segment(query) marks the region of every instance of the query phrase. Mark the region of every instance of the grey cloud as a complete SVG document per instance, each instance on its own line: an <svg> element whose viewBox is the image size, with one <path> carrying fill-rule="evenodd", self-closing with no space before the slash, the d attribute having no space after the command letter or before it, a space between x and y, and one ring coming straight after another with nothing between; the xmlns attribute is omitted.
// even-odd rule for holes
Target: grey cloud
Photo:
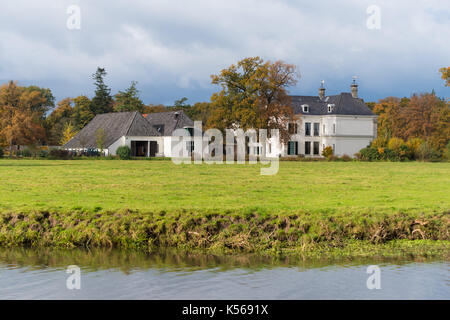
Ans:
<svg viewBox="0 0 450 320"><path fill-rule="evenodd" d="M48 0L32 1L17 0L3 3L0 17L0 82L12 79L52 88L58 98L83 94L91 95L93 90L90 76L97 66L104 66L109 73L107 81L115 91L123 89L133 80L138 80L142 96L146 103L169 103L182 96L188 96L191 102L207 100L215 88L210 85L210 75L246 56L259 56L272 60L281 59L299 66L303 78L292 92L303 94L315 94L320 80L325 78L328 92L347 91L352 75L359 75L361 95L368 101L391 95L405 96L413 92L435 89L440 96L448 96L448 88L444 88L437 69L448 65L450 24L449 19L450 3L438 1L368 1L364 0L334 1L285 1L253 0L229 1L192 0L186 1L164 0L137 1L74 0L52 1ZM380 30L366 29L366 7L376 3L381 8L382 26ZM70 31L66 27L67 7L73 4L81 6L82 29Z"/></svg>

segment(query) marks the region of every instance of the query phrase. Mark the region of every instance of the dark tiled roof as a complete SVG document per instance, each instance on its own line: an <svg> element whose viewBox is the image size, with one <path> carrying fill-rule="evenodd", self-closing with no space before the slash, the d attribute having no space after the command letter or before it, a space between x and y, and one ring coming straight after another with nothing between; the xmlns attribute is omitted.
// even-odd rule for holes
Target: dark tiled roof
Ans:
<svg viewBox="0 0 450 320"><path fill-rule="evenodd" d="M182 111L169 111L171 112L150 113L146 115L147 121L155 128L160 128L161 135L166 136L171 136L174 130L177 129L187 127L194 127L194 122Z"/></svg>
<svg viewBox="0 0 450 320"><path fill-rule="evenodd" d="M126 112L102 114L96 115L92 121L90 122L67 143L63 146L66 148L97 148L97 132L99 129L103 129L106 136L105 147L109 147L113 143L123 136L161 136L145 119L139 112L135 111L136 112Z"/></svg>
<svg viewBox="0 0 450 320"><path fill-rule="evenodd" d="M293 109L295 114L303 114L302 106L305 104L309 106L309 112L304 114L315 115L375 115L367 106L362 99L352 97L351 93L342 93L338 95L325 96L322 100L317 96L291 96ZM328 111L328 104L333 104L335 105L330 113Z"/></svg>

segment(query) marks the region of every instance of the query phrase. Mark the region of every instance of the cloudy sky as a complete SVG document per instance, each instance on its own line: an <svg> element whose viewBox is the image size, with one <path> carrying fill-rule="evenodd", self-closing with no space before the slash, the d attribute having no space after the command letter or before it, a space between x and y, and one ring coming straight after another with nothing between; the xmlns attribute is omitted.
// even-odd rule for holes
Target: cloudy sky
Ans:
<svg viewBox="0 0 450 320"><path fill-rule="evenodd" d="M132 80L136 80L144 102L169 104L184 96L189 98L189 102L206 101L217 88L210 84L210 75L215 73L244 57L257 56L270 60L280 60L297 65L301 74L300 82L289 91L293 94L316 95L320 80L324 78L328 95L347 91L353 75L357 75L360 86L360 96L369 102L388 96L408 96L412 93L435 90L439 96L450 97L450 88L445 88L438 72L439 67L450 66L450 1L426 0L385 0L306 1L246 0L46 0L16 0L2 2L0 14L0 82L15 80L24 85L32 84L51 88L58 100L68 96L93 95L91 75L99 65L109 72L106 80L114 93L127 87ZM73 4L80 8L80 29L68 29L67 24L74 26L73 14L66 13ZM376 28L377 13L366 9L375 4L380 10L380 28Z"/></svg>

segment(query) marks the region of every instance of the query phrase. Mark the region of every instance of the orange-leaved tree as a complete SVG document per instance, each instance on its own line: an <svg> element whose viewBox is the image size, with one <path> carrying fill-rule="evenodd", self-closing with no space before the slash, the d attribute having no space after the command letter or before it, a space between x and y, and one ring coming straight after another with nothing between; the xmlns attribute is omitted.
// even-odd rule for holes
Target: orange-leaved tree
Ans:
<svg viewBox="0 0 450 320"><path fill-rule="evenodd" d="M221 86L221 91L213 94L211 98L210 111L207 127L212 127L222 130L227 128L258 129L279 129L281 138L284 142L289 136L286 122L293 118L293 113L287 88L296 84L299 77L295 66L281 61L272 62L263 60L259 57L244 58L236 64L224 69L217 75L211 75L212 83Z"/></svg>
<svg viewBox="0 0 450 320"><path fill-rule="evenodd" d="M11 81L0 87L0 141L9 146L10 150L10 155L12 155L12 150L14 145L29 145L41 142L45 139L45 131L42 125L46 113L53 104L54 99L49 89L44 89L33 86L27 87L19 87L16 82Z"/></svg>

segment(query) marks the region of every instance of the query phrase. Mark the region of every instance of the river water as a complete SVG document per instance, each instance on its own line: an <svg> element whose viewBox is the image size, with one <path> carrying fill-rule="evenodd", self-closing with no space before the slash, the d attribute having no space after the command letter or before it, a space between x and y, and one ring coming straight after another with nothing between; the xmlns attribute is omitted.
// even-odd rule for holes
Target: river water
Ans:
<svg viewBox="0 0 450 320"><path fill-rule="evenodd" d="M196 254L190 254L168 251L151 254L114 250L64 250L0 249L0 299L450 299L450 261L421 259L411 260L402 260L371 259L367 260L349 259L337 261L323 260L310 260L304 261L298 258L270 258L250 255L232 256L220 256ZM75 278L78 272L67 273L68 266L76 266L80 268L79 278ZM367 273L367 268L372 265L379 266L379 273ZM372 286L379 284L381 288L368 289L367 281L370 276ZM70 276L69 288L67 283Z"/></svg>

